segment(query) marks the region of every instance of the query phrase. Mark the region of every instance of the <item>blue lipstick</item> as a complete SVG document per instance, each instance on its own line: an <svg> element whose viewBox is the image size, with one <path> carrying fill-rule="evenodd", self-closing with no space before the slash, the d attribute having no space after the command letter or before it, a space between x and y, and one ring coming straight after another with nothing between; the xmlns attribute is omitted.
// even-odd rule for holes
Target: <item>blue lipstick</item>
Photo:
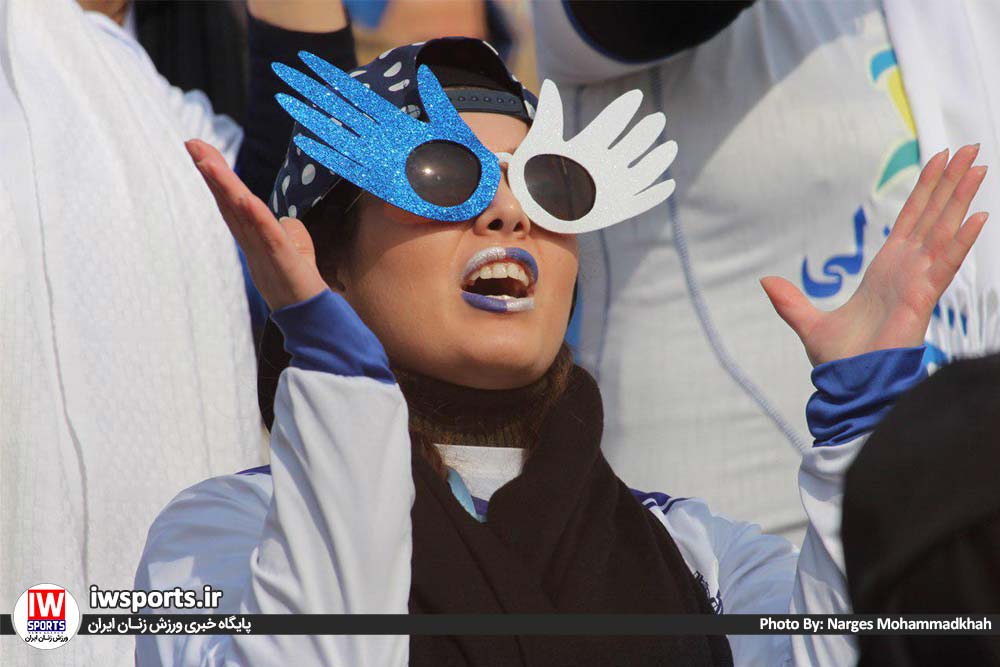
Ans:
<svg viewBox="0 0 1000 667"><path fill-rule="evenodd" d="M532 255L524 249L515 247L506 248L497 246L484 249L475 254L467 263L463 275L462 283L463 287L462 298L472 307L494 313L522 312L534 309L534 299L531 293L538 279L538 266ZM491 278L507 278L516 280L523 284L526 295L521 297L506 295L499 296L480 294L467 289L479 279ZM494 276L494 271L501 274Z"/></svg>

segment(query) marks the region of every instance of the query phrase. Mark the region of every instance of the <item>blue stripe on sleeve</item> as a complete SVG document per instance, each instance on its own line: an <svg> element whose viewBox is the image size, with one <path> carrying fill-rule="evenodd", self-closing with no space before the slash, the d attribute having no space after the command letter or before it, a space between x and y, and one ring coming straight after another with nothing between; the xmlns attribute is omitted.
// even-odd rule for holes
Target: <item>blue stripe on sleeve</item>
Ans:
<svg viewBox="0 0 1000 667"><path fill-rule="evenodd" d="M234 474L241 475L245 475L262 474L271 475L271 470L270 465L268 464L240 471Z"/></svg>
<svg viewBox="0 0 1000 667"><path fill-rule="evenodd" d="M668 505L672 496L659 492L646 492L630 488L629 490L634 497L643 505L648 507L651 504L658 506L662 509Z"/></svg>
<svg viewBox="0 0 1000 667"><path fill-rule="evenodd" d="M328 289L308 300L273 311L271 317L285 336L285 348L292 356L291 366L302 369L325 372L348 377L367 377L389 384L395 383L385 351L376 336L362 321L344 298Z"/></svg>
<svg viewBox="0 0 1000 667"><path fill-rule="evenodd" d="M806 412L809 429L815 439L814 446L826 446L846 443L874 429L900 396L927 376L922 361L925 349L921 346L877 351L821 364L813 369L812 378L816 391L808 401Z"/></svg>

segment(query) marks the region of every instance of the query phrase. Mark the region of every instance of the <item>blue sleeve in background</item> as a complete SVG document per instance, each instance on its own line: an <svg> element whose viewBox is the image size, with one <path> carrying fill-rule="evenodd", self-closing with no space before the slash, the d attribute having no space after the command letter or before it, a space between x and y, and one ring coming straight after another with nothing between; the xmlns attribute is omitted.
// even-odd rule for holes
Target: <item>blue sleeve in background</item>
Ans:
<svg viewBox="0 0 1000 667"><path fill-rule="evenodd" d="M378 27L388 6L388 0L344 0L344 5L348 12L352 20L369 30L373 30Z"/></svg>
<svg viewBox="0 0 1000 667"><path fill-rule="evenodd" d="M816 390L807 404L806 413L809 429L815 439L814 446L826 446L846 443L874 429L900 396L927 376L922 360L925 348L921 347L898 348L873 352L822 364L813 369L812 380Z"/></svg>

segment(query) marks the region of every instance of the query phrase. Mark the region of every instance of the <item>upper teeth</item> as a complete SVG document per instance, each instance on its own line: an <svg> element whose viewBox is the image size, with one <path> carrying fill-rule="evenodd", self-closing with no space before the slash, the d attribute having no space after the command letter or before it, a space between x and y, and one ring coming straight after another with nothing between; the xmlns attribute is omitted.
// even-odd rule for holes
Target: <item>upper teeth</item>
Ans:
<svg viewBox="0 0 1000 667"><path fill-rule="evenodd" d="M525 287L529 287L530 283L529 277L523 268L518 264L511 262L495 262L484 266L473 272L468 276L467 281L470 285L478 279L487 279L510 278L520 281Z"/></svg>

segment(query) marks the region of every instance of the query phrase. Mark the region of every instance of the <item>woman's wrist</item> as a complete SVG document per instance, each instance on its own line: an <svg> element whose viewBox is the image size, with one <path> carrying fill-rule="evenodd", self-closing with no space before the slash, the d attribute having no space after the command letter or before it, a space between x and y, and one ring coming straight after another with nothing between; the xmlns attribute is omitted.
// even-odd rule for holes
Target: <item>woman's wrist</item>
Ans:
<svg viewBox="0 0 1000 667"><path fill-rule="evenodd" d="M811 377L816 390L807 404L806 413L809 428L815 439L815 446L836 445L846 443L874 429L900 396L927 376L922 362L925 350L925 346L881 350L821 364L814 368Z"/></svg>

